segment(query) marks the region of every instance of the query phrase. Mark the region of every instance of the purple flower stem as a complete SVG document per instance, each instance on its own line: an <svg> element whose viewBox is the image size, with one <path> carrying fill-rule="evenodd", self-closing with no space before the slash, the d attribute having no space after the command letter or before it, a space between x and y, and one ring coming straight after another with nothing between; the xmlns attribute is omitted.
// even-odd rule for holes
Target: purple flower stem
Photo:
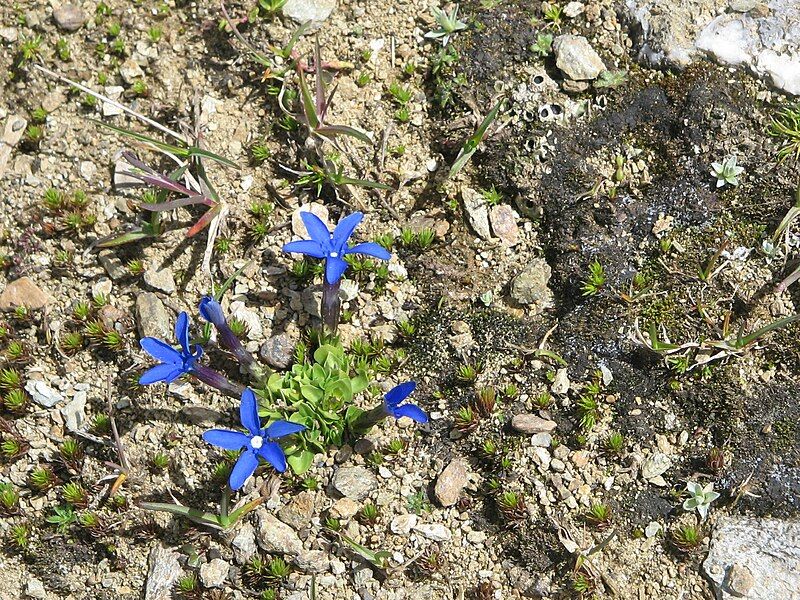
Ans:
<svg viewBox="0 0 800 600"><path fill-rule="evenodd" d="M216 371L204 365L197 365L191 370L191 374L204 383L231 397L238 399L240 398L245 388L238 383L232 382L223 375Z"/></svg>
<svg viewBox="0 0 800 600"><path fill-rule="evenodd" d="M334 284L329 284L323 275L323 292L321 304L321 315L324 328L327 333L335 335L337 331L339 322L341 307L341 300L339 294L341 280L337 280Z"/></svg>
<svg viewBox="0 0 800 600"><path fill-rule="evenodd" d="M389 413L387 412L385 403L382 401L379 405L369 410L362 413L353 423L352 428L353 432L357 434L363 434L369 431L374 426L388 417Z"/></svg>
<svg viewBox="0 0 800 600"><path fill-rule="evenodd" d="M246 350L237 336L233 333L226 323L224 327L217 327L217 331L219 336L219 342L221 346L231 352L237 361L244 366L249 369L255 361L253 356Z"/></svg>

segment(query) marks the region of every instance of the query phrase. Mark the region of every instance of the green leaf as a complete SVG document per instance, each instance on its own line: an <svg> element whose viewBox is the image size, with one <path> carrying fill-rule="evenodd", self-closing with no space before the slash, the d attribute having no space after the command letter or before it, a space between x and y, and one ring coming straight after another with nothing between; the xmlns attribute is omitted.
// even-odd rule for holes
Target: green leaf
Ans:
<svg viewBox="0 0 800 600"><path fill-rule="evenodd" d="M222 528L219 516L214 514L184 506L170 503L142 502L138 506L146 510L165 512L182 516L197 523L218 529Z"/></svg>
<svg viewBox="0 0 800 600"><path fill-rule="evenodd" d="M369 379L364 372L358 374L350 380L352 394L354 395L359 393L365 390L369 385Z"/></svg>
<svg viewBox="0 0 800 600"><path fill-rule="evenodd" d="M477 149L478 145L482 142L491 123L495 120L504 101L501 99L490 111L486 116L476 131L464 144L449 172L448 177L451 178L463 168Z"/></svg>
<svg viewBox="0 0 800 600"><path fill-rule="evenodd" d="M301 388L301 393L304 398L310 401L314 402L318 402L322 400L323 396L323 391L316 387L312 385L303 385Z"/></svg>
<svg viewBox="0 0 800 600"><path fill-rule="evenodd" d="M119 234L113 235L102 239L94 246L98 248L109 248L135 242L146 238L155 237L151 234L139 229Z"/></svg>
<svg viewBox="0 0 800 600"><path fill-rule="evenodd" d="M307 450L305 450L297 454L287 457L287 462L295 474L299 475L305 473L311 465L315 454Z"/></svg>

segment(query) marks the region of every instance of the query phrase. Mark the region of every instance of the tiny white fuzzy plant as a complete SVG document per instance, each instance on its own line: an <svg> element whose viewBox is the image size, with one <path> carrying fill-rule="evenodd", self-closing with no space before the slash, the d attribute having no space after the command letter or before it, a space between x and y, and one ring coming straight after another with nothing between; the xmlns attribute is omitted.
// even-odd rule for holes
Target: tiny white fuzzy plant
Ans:
<svg viewBox="0 0 800 600"><path fill-rule="evenodd" d="M746 170L742 167L737 165L737 158L734 156L725 158L722 162L716 162L712 163L712 167L711 174L717 178L716 187L718 188L728 184L734 186L738 186L738 177Z"/></svg>
<svg viewBox="0 0 800 600"><path fill-rule="evenodd" d="M721 495L713 490L713 483L708 483L705 487L696 482L691 481L687 483L686 490L690 497L684 501L683 506L684 510L691 511L697 510L703 521L707 518L708 511L712 502L719 498Z"/></svg>

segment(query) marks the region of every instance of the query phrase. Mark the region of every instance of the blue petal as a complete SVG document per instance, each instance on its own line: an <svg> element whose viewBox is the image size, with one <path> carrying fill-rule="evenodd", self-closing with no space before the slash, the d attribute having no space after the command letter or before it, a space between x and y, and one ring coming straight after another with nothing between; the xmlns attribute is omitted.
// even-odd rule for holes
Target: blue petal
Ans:
<svg viewBox="0 0 800 600"><path fill-rule="evenodd" d="M329 248L331 243L331 234L324 222L316 215L310 212L302 211L300 214L310 238L320 244L323 249Z"/></svg>
<svg viewBox="0 0 800 600"><path fill-rule="evenodd" d="M149 337L145 337L140 340L140 346L155 359L163 363L178 365L182 363L183 359L180 353L164 342L155 338Z"/></svg>
<svg viewBox="0 0 800 600"><path fill-rule="evenodd" d="M218 429L213 429L207 431L202 434L202 438L208 443L229 450L238 450L249 444L250 437L243 433L234 431Z"/></svg>
<svg viewBox="0 0 800 600"><path fill-rule="evenodd" d="M225 318L221 306L217 300L210 296L206 296L201 299L199 306L199 311L203 319L213 324L218 327L225 325Z"/></svg>
<svg viewBox="0 0 800 600"><path fill-rule="evenodd" d="M182 311L178 316L175 327L175 334L183 350L184 354L188 355L192 353L189 346L189 321L188 314Z"/></svg>
<svg viewBox="0 0 800 600"><path fill-rule="evenodd" d="M292 253L301 253L316 258L324 258L326 254L319 242L312 240L300 240L287 243L283 248L283 252Z"/></svg>
<svg viewBox="0 0 800 600"><path fill-rule="evenodd" d="M357 225L360 223L364 215L360 212L356 212L341 219L334 230L331 242L334 249L339 250L345 249L348 241Z"/></svg>
<svg viewBox="0 0 800 600"><path fill-rule="evenodd" d="M182 369L178 366L174 364L166 364L162 363L149 369L140 377L139 382L140 385L146 385L158 382L164 382L169 383L175 379L183 373Z"/></svg>
<svg viewBox="0 0 800 600"><path fill-rule="evenodd" d="M394 411L395 418L408 417L419 423L427 423L428 418L424 411L414 404L409 403L397 407Z"/></svg>
<svg viewBox="0 0 800 600"><path fill-rule="evenodd" d="M386 393L384 397L387 405L391 408L395 408L415 390L417 382L409 381L396 386Z"/></svg>
<svg viewBox="0 0 800 600"><path fill-rule="evenodd" d="M339 281L342 275L348 267L348 263L339 257L329 257L325 260L325 277L328 284L332 285Z"/></svg>
<svg viewBox="0 0 800 600"><path fill-rule="evenodd" d="M378 244L373 242L364 242L356 245L346 251L346 254L363 254L375 257L376 258L384 260L388 260L391 258L391 254L384 248Z"/></svg>
<svg viewBox="0 0 800 600"><path fill-rule="evenodd" d="M239 490L250 476L254 473L259 463L258 457L253 451L245 451L240 456L233 468L229 480L229 484L232 490Z"/></svg>
<svg viewBox="0 0 800 600"><path fill-rule="evenodd" d="M302 425L286 421L281 420L275 422L266 429L266 435L271 439L276 439L302 431L306 429L306 427Z"/></svg>
<svg viewBox="0 0 800 600"><path fill-rule="evenodd" d="M274 442L266 441L257 452L262 457L268 462L279 472L283 473L286 469L287 465L285 455L280 445Z"/></svg>
<svg viewBox="0 0 800 600"><path fill-rule="evenodd" d="M253 436L260 435L261 424L258 414L257 402L253 391L248 387L243 392L241 397L240 414L240 419L242 424Z"/></svg>

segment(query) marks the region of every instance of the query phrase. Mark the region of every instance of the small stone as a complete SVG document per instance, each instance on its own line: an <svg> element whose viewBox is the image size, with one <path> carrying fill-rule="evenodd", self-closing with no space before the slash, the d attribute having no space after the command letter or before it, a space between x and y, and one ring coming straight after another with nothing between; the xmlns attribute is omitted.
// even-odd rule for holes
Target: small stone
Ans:
<svg viewBox="0 0 800 600"><path fill-rule="evenodd" d="M282 9L283 14L301 24L310 21L317 27L328 18L336 6L336 0L287 0Z"/></svg>
<svg viewBox="0 0 800 600"><path fill-rule="evenodd" d="M70 3L66 3L55 8L53 12L53 17L56 24L60 29L69 32L74 32L80 29L86 23L87 19L86 13L78 6Z"/></svg>
<svg viewBox="0 0 800 600"><path fill-rule="evenodd" d="M538 313L553 306L553 295L548 285L552 273L550 265L542 258L536 257L529 260L527 266L512 280L510 293L513 300L522 305L533 305Z"/></svg>
<svg viewBox="0 0 800 600"><path fill-rule="evenodd" d="M644 531L645 535L647 539L651 538L658 534L662 529L661 524L655 521L651 521L646 527Z"/></svg>
<svg viewBox="0 0 800 600"><path fill-rule="evenodd" d="M96 175L97 169L96 165L90 161L81 161L79 168L79 171L82 178L89 183L91 183Z"/></svg>
<svg viewBox="0 0 800 600"><path fill-rule="evenodd" d="M256 513L258 525L257 543L265 550L271 553L297 555L302 551L302 543L293 529L289 526L282 522L264 508L260 506Z"/></svg>
<svg viewBox="0 0 800 600"><path fill-rule="evenodd" d="M263 343L259 350L259 354L270 367L277 369L287 369L294 363L294 350L299 339L291 335L287 332L283 332L272 336Z"/></svg>
<svg viewBox="0 0 800 600"><path fill-rule="evenodd" d="M551 434L547 433L538 433L531 436L530 442L532 446L537 447L549 448L552 443L552 438Z"/></svg>
<svg viewBox="0 0 800 600"><path fill-rule="evenodd" d="M729 4L731 10L735 12L746 13L752 10L759 4L759 0L732 0Z"/></svg>
<svg viewBox="0 0 800 600"><path fill-rule="evenodd" d="M534 447L533 450L536 457L539 463L545 471L548 469L551 463L551 456L549 452L546 448L540 447Z"/></svg>
<svg viewBox="0 0 800 600"><path fill-rule="evenodd" d="M0 310L6 311L10 311L22 306L30 310L37 310L45 307L52 299L50 295L38 287L29 277L25 276L18 279L8 284L0 295Z"/></svg>
<svg viewBox="0 0 800 600"><path fill-rule="evenodd" d="M436 498L443 507L454 506L459 499L468 480L469 467L465 460L461 458L455 458L444 469L437 479L434 489L434 494Z"/></svg>
<svg viewBox="0 0 800 600"><path fill-rule="evenodd" d="M550 420L544 419L536 415L524 413L516 415L512 418L511 425L514 430L520 433L527 434L532 434L546 432L552 432L557 426L555 422Z"/></svg>
<svg viewBox="0 0 800 600"><path fill-rule="evenodd" d="M65 425L69 431L76 432L81 430L86 418L84 410L86 405L87 395L85 391L80 391L75 393L74 398L61 409L61 413L64 418Z"/></svg>
<svg viewBox="0 0 800 600"><path fill-rule="evenodd" d="M368 438L361 438L354 443L353 448L354 452L359 455L363 456L367 456L374 452L376 447L374 442Z"/></svg>
<svg viewBox="0 0 800 600"><path fill-rule="evenodd" d="M30 598L38 599L39 600L43 600L47 598L47 592L44 586L43 582L38 579L34 578L29 578L25 590L26 595Z"/></svg>
<svg viewBox="0 0 800 600"><path fill-rule="evenodd" d="M566 367L557 370L553 383L551 386L551 393L558 395L564 395L569 391L570 383Z"/></svg>
<svg viewBox="0 0 800 600"><path fill-rule="evenodd" d="M118 102L125 90L122 86L106 86L105 91L105 95L110 99ZM102 105L102 112L104 116L114 116L122 114L124 111L118 106L109 102L104 101Z"/></svg>
<svg viewBox="0 0 800 600"><path fill-rule="evenodd" d="M571 1L564 6L563 13L565 17L570 18L574 18L578 16L584 12L585 8L582 2L575 1Z"/></svg>
<svg viewBox="0 0 800 600"><path fill-rule="evenodd" d="M602 71L606 70L604 63L585 37L573 35L560 35L553 41L553 49L556 59L556 66L570 79L574 81L592 80L599 76Z"/></svg>
<svg viewBox="0 0 800 600"><path fill-rule="evenodd" d="M340 467L334 474L331 484L332 489L341 496L360 501L367 497L378 485L377 479L371 471L361 466L354 466L350 467Z"/></svg>
<svg viewBox="0 0 800 600"><path fill-rule="evenodd" d="M305 491L293 497L288 504L282 507L278 512L278 516L283 522L297 530L301 529L308 526L313 515L314 507L314 493L309 491Z"/></svg>
<svg viewBox="0 0 800 600"><path fill-rule="evenodd" d="M564 462L558 459L553 458L550 464L551 469L557 472L565 472L566 466Z"/></svg>
<svg viewBox="0 0 800 600"><path fill-rule="evenodd" d="M135 81L143 78L145 74L137 62L131 58L129 58L120 65L118 71L125 83L129 85L135 82Z"/></svg>
<svg viewBox="0 0 800 600"><path fill-rule="evenodd" d="M136 298L135 306L138 329L140 337L154 337L160 339L169 339L171 334L170 319L169 315L161 300L153 292L142 292Z"/></svg>
<svg viewBox="0 0 800 600"><path fill-rule="evenodd" d="M301 216L301 212L310 212L320 218L327 225L329 216L328 210L324 205L317 203L307 203L302 205L292 213L291 224L292 231L295 235L304 239L308 239L308 234Z"/></svg>
<svg viewBox="0 0 800 600"><path fill-rule="evenodd" d="M450 531L445 525L436 523L438 524L421 524L414 527L414 530L420 533L428 539L443 542L451 540L452 535Z"/></svg>
<svg viewBox="0 0 800 600"><path fill-rule="evenodd" d="M147 269L144 273L143 278L146 285L156 290L161 291L167 294L172 294L177 290L173 274L169 268L165 268L159 269L154 267Z"/></svg>
<svg viewBox="0 0 800 600"><path fill-rule="evenodd" d="M657 452L650 456L642 465L641 470L641 474L644 479L649 480L661 475L667 471L671 467L672 463L668 456L661 452Z"/></svg>
<svg viewBox="0 0 800 600"><path fill-rule="evenodd" d="M515 246L520 242L519 231L516 221L516 216L512 208L505 204L500 204L492 207L489 213L489 221L493 232L496 237L500 238L501 242L507 246Z"/></svg>
<svg viewBox="0 0 800 600"><path fill-rule="evenodd" d="M0 178L5 172L13 150L17 143L20 141L26 130L27 120L21 116L12 114L7 119L4 128L2 137L0 139Z"/></svg>
<svg viewBox="0 0 800 600"><path fill-rule="evenodd" d="M6 42L13 43L17 42L19 35L17 29L10 27L0 27L0 38Z"/></svg>
<svg viewBox="0 0 800 600"><path fill-rule="evenodd" d="M321 550L310 550L301 552L295 559L294 562L300 570L309 573L321 573L327 571L330 566L330 561L326 552Z"/></svg>
<svg viewBox="0 0 800 600"><path fill-rule="evenodd" d="M401 514L403 515L398 515L393 518L390 524L390 530L397 535L408 535L412 529L416 526L418 519L417 515L413 514Z"/></svg>
<svg viewBox="0 0 800 600"><path fill-rule="evenodd" d="M588 464L590 456L589 452L585 450L581 450L573 452L570 458L573 464L578 468L582 468Z"/></svg>
<svg viewBox="0 0 800 600"><path fill-rule="evenodd" d="M357 513L360 508L359 503L349 498L341 498L334 502L330 509L330 513L334 518L343 519L350 519Z"/></svg>
<svg viewBox="0 0 800 600"><path fill-rule="evenodd" d="M476 191L465 186L461 191L461 195L468 222L477 235L481 238L487 240L491 238L491 234L489 222L489 215L487 205L485 199Z"/></svg>
<svg viewBox="0 0 800 600"><path fill-rule="evenodd" d="M250 523L244 522L231 543L236 561L240 564L244 564L250 560L257 550L255 539L255 531L253 527Z"/></svg>
<svg viewBox="0 0 800 600"><path fill-rule="evenodd" d="M25 384L25 389L36 403L46 408L51 408L65 399L60 393L49 386L44 381L32 380L28 380Z"/></svg>
<svg viewBox="0 0 800 600"><path fill-rule="evenodd" d="M100 263L111 278L111 279L116 281L128 276L129 273L126 267L113 251L105 250L99 254L98 258Z"/></svg>
<svg viewBox="0 0 800 600"><path fill-rule="evenodd" d="M209 588L222 588L227 578L230 567L227 562L219 558L215 558L209 562L201 565L199 570L200 580L204 587Z"/></svg>
<svg viewBox="0 0 800 600"><path fill-rule="evenodd" d="M163 547L159 544L151 550L148 560L149 566L144 595L145 600L169 600L173 597L172 592L176 582L183 572L179 562L179 554L170 549Z"/></svg>

